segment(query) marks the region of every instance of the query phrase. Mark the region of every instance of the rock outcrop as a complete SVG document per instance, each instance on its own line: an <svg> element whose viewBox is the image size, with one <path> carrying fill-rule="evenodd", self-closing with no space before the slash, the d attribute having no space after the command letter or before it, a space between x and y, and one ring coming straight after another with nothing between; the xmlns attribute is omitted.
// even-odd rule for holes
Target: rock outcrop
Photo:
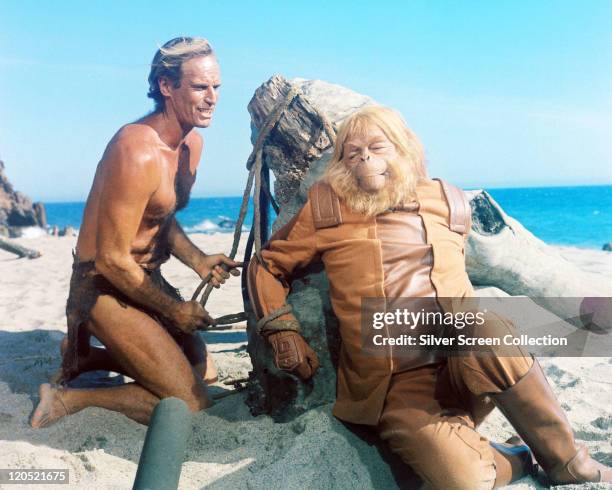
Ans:
<svg viewBox="0 0 612 490"><path fill-rule="evenodd" d="M25 195L15 190L5 174L5 168L4 163L0 160L0 235L9 236L19 236L20 232L20 228L34 226L45 227L47 223L44 205L40 202L34 203Z"/></svg>
<svg viewBox="0 0 612 490"><path fill-rule="evenodd" d="M597 275L583 272L523 227L519 222L508 216L486 191L470 191L473 224L466 250L466 262L468 273L474 285L492 287L503 293L530 296L540 305L564 319L579 316L580 298L587 296L612 296L612 287ZM272 229L277 229L289 220L306 201L308 188L321 177L331 155L332 145L324 129L324 118L335 128L355 110L375 102L370 98L339 86L316 80L293 79L289 81L280 76L274 76L258 88L249 105L252 123L252 142L256 140L258 133L274 106L284 98L292 86L299 88L299 94L288 107L263 145L264 162L275 175L275 197L281 209ZM291 375L280 371L273 365L270 348L255 331L252 314L249 321L249 351L253 365L250 404L253 411L271 413L281 419L291 418L309 408L335 400L335 370L340 342L337 325L328 297L329 286L321 265L314 265L293 281L288 300L301 324L303 335L319 356L321 368L311 382L304 384ZM578 297L577 303L554 301L554 297Z"/></svg>

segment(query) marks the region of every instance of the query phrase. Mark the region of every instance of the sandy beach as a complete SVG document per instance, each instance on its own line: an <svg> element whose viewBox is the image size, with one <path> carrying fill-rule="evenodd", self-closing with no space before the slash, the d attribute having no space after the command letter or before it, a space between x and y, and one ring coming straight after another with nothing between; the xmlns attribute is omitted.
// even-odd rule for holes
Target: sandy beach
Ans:
<svg viewBox="0 0 612 490"><path fill-rule="evenodd" d="M131 488L146 428L117 413L91 407L46 429L34 430L29 427L28 418L37 401L37 387L55 372L59 364L59 343L66 331L65 306L75 237L20 238L16 242L42 251L42 257L35 260L17 259L11 254L0 252L0 468L69 468L71 488L90 489ZM411 477L398 461L373 444L377 441L367 430L359 436L331 416L331 406L321 406L286 424L276 424L267 416L253 417L244 402L244 393L238 393L221 399L208 412L196 414L180 483L180 489L213 488L289 489L320 488L399 489L398 481ZM542 360L542 365L580 440L586 443L596 459L612 466L612 358L559 358ZM246 352L246 334L243 328L203 334L218 366L219 380L211 389L213 396L229 389L224 381L247 377L251 362ZM586 270L604 275L612 281L612 253L566 247L557 247L564 257ZM242 311L240 281L234 278L219 291L213 291L208 307L213 317ZM196 275L173 258L163 268L164 276L189 298L199 282ZM197 235L191 237L199 247L209 253L229 252L232 238L230 234ZM496 410L482 428L483 435L500 440L512 435L512 428ZM540 488L529 478L511 486L515 489ZM94 380L100 384L114 381L97 376ZM578 488L606 488L592 484ZM64 484L45 488L67 488ZM21 488L12 484L6 488Z"/></svg>

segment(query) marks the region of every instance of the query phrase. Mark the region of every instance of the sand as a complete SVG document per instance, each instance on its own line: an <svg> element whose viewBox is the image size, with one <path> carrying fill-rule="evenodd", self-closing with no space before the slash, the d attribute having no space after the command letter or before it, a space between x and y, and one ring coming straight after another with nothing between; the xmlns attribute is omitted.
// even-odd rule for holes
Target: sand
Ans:
<svg viewBox="0 0 612 490"><path fill-rule="evenodd" d="M66 333L64 308L70 274L71 253L76 237L19 238L18 243L40 250L44 255L39 259L28 261L0 251L0 468L70 468L70 488L131 488L146 428L117 413L90 407L46 429L34 430L29 427L28 418L37 401L37 385L48 380L59 364L59 342ZM180 489L210 488L295 489L335 488L380 489L410 487L410 473L380 445L369 431L355 433L331 416L331 406L319 407L286 424L276 424L267 416L253 417L244 402L244 392L220 399L213 408L196 416L180 483ZM597 459L612 466L612 358L561 358L542 360L542 364L580 440L585 442ZM244 329L204 334L218 366L219 382L210 389L214 395L229 390L224 381L246 377L250 367ZM562 254L586 270L612 277L612 253L559 246ZM215 317L242 310L240 283L235 277L219 291L214 291L209 302L209 310ZM174 259L163 267L166 278L187 296L191 296L199 281L195 274ZM228 252L231 245L231 234L192 235L197 245L209 253ZM483 435L503 440L514 432L499 412L495 411L482 427ZM512 485L513 489L540 488L529 478ZM111 381L98 377L93 380L100 383ZM606 488L596 484L579 487ZM6 488L21 488L12 484Z"/></svg>

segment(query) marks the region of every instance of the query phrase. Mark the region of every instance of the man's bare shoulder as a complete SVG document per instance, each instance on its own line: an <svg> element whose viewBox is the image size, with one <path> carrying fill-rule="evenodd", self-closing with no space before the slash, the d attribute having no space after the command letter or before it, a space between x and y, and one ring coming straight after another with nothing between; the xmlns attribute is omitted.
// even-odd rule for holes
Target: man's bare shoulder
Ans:
<svg viewBox="0 0 612 490"><path fill-rule="evenodd" d="M140 157L145 160L157 155L160 142L159 137L154 129L147 125L143 124L134 123L128 124L120 128L110 141L107 150L127 152L133 157Z"/></svg>
<svg viewBox="0 0 612 490"><path fill-rule="evenodd" d="M204 140L200 133L194 129L190 131L185 140L186 143L189 147L192 152L201 153L204 145Z"/></svg>
<svg viewBox="0 0 612 490"><path fill-rule="evenodd" d="M159 139L156 132L148 126L141 124L129 124L122 127L113 137L109 143L100 164L104 170L105 179L113 185L114 179L125 179L132 182L137 181L143 185L147 183L156 188L160 177Z"/></svg>
<svg viewBox="0 0 612 490"><path fill-rule="evenodd" d="M144 124L127 124L118 130L108 144L101 162L104 166L126 164L150 166L157 163L159 159L159 138L153 128Z"/></svg>

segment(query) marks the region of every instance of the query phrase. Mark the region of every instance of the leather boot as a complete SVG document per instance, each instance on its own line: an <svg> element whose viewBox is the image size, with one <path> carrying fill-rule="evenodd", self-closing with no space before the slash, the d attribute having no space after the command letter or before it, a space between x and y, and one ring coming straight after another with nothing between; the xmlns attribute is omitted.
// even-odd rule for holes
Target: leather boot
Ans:
<svg viewBox="0 0 612 490"><path fill-rule="evenodd" d="M527 374L513 386L500 393L491 394L491 398L533 452L536 459L553 484L596 482L612 482L612 469L592 459L589 455L586 447L575 442L572 429L551 388L538 362L535 359L533 365Z"/></svg>
<svg viewBox="0 0 612 490"><path fill-rule="evenodd" d="M494 488L505 486L528 475L534 477L538 474L538 467L528 446L519 438L515 436L502 443L490 441L490 444L493 449L496 472L496 478Z"/></svg>

